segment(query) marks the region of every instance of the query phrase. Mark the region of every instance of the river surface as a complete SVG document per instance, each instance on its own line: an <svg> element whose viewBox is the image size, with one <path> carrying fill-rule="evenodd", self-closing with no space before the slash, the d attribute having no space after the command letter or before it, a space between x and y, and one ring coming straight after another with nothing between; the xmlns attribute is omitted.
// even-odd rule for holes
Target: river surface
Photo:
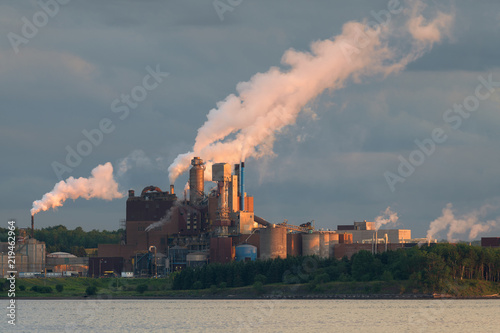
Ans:
<svg viewBox="0 0 500 333"><path fill-rule="evenodd" d="M16 300L16 326L7 324L7 310L8 300L0 300L4 313L0 327L0 332L259 332L431 332L500 332L500 300Z"/></svg>

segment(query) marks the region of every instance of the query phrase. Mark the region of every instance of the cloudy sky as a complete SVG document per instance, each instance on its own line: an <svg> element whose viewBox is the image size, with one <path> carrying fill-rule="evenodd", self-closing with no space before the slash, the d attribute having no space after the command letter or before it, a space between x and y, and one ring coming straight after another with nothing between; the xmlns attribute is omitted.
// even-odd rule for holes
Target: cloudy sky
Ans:
<svg viewBox="0 0 500 333"><path fill-rule="evenodd" d="M287 49L308 52L311 43L341 34L343 25L349 21L374 20L374 14L387 10L389 1L247 1L219 1L217 10L212 1L60 1L60 5L42 8L38 2L9 0L0 4L0 106L1 110L0 133L0 221L16 218L19 228L28 226L32 203L51 190L61 177L87 177L96 165L112 162L121 191L154 185L168 191L168 167L177 155L192 150L198 130L207 119L207 113L230 94L237 94L236 85L273 66L286 70L280 60ZM422 15L431 18L439 11L453 15L453 24L443 38L399 73L345 81L341 88L328 91L311 100L299 115L296 122L276 133L273 156L247 159L246 193L254 196L256 214L274 222L302 223L314 219L317 227L335 229L338 224L349 224L356 220L373 220L389 206L399 215L398 227L412 229L414 237L424 237L431 222L441 217L450 202L455 217L466 224L472 214L491 227L477 236L500 235L500 227L493 222L500 216L500 131L500 45L500 6L493 0L457 2L429 2ZM120 219L125 219L125 198L111 201L77 199L54 211L40 212L36 217L37 228L61 224L71 228L81 226L85 229L118 229ZM75 150L85 137L83 131L91 131L103 125L108 131L90 153L69 167L66 160L68 147ZM125 111L117 112L115 100L133 92L146 91L146 96ZM147 81L151 89L139 89L149 71L169 72L157 78L159 82ZM417 142L434 142L436 148L423 153ZM182 189L188 178L185 173L176 180L176 189ZM465 225L456 238L468 240L470 235ZM471 111L447 111L465 103ZM119 172L120 161L128 160L126 172ZM57 175L53 165L68 167ZM401 166L403 160L415 166ZM437 235L446 238L446 229Z"/></svg>

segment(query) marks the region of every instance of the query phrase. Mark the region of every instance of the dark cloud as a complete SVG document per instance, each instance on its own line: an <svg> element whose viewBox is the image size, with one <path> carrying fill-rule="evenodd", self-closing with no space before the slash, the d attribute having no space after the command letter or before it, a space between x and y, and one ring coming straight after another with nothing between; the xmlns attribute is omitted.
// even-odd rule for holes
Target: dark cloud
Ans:
<svg viewBox="0 0 500 333"><path fill-rule="evenodd" d="M387 8L387 1L338 2L282 1L244 1L220 20L211 2L187 1L142 1L70 2L15 55L6 36L8 32L20 33L23 15L29 18L41 8L34 3L10 2L1 6L0 21L4 37L0 39L0 150L2 158L0 166L0 220L17 217L20 227L28 225L30 204L50 190L58 180L51 167L53 161L64 162L66 145L74 147L83 137L82 130L95 128L103 117L111 118L116 127L70 175L87 177L95 166L110 161L117 169L119 161L138 148L150 159L162 158L162 164L144 168L136 167L120 180L123 191L133 187L137 192L149 184L168 188L166 168L175 157L192 146L198 128L205 122L207 112L234 90L237 83L279 64L286 49L308 50L310 42L339 34L345 21L374 17L370 14ZM300 117L297 123L278 134L274 158L248 161L247 193L255 196L256 214L273 221L303 222L314 219L318 227L331 228L357 220L373 219L389 206L399 213L402 227L414 229L414 236L423 236L430 222L441 215L441 210L449 201L464 212L477 209L497 195L498 185L496 167L500 155L499 114L500 93L494 93L457 131L447 128L443 120L443 112L474 92L479 75L493 74L494 80L500 81L498 36L500 11L494 2L469 3L460 1L455 4L456 21L452 36L397 75L366 80L359 84L350 83L343 89L322 95L308 106L312 111ZM60 224L87 229L116 229L125 214L125 200L106 201L77 199L54 211L37 214L36 222L39 227ZM449 139L393 193L382 176L386 170L396 172L399 155L406 157L416 148L414 140L428 138L433 128L446 127ZM142 82L147 66L157 66L171 75L122 121L111 110L111 102ZM183 188L187 178L184 174L176 183L177 188Z"/></svg>

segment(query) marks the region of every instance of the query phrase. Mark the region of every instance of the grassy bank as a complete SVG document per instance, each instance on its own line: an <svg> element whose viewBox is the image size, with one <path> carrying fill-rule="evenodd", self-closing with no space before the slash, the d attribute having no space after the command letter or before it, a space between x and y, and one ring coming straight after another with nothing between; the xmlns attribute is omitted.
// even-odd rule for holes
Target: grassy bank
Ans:
<svg viewBox="0 0 500 333"><path fill-rule="evenodd" d="M16 295L17 299L28 298L141 298L199 298L203 299L216 298L355 298L429 298L435 292L455 297L484 297L500 293L500 284L486 281L466 280L448 284L443 290L431 291L411 287L410 281L380 281L360 282L356 281L342 282L291 284L278 283L274 284L266 284L256 283L250 286L235 288L226 288L223 284L205 289L183 290L172 290L172 282L168 279L144 279L104 278L100 279L82 278L35 278L31 279L16 279ZM8 297L4 283L2 297Z"/></svg>

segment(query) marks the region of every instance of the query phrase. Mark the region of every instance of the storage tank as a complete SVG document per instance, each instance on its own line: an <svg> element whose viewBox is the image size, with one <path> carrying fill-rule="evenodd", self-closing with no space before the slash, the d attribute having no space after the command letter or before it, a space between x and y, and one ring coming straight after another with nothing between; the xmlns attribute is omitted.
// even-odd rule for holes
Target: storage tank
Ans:
<svg viewBox="0 0 500 333"><path fill-rule="evenodd" d="M190 188L190 204L194 205L198 204L204 196L204 174L205 166L203 160L198 157L194 157L191 162L192 167L190 170L189 184Z"/></svg>
<svg viewBox="0 0 500 333"><path fill-rule="evenodd" d="M257 247L249 244L242 244L244 245L240 245L236 246L235 251L235 260L238 261L255 261L257 258Z"/></svg>
<svg viewBox="0 0 500 333"><path fill-rule="evenodd" d="M339 242L339 234L334 232L330 233L329 232L330 245L334 244L338 244Z"/></svg>
<svg viewBox="0 0 500 333"><path fill-rule="evenodd" d="M302 254L302 238L300 233L288 233L287 236L287 255L290 256L301 256Z"/></svg>
<svg viewBox="0 0 500 333"><path fill-rule="evenodd" d="M320 243L320 252L319 256L322 258L329 258L330 251L329 246L329 241L330 237L328 233L319 233Z"/></svg>
<svg viewBox="0 0 500 333"><path fill-rule="evenodd" d="M329 247L330 251L330 258L334 258L334 251L335 245L339 243L339 234L337 233L329 233L330 242Z"/></svg>
<svg viewBox="0 0 500 333"><path fill-rule="evenodd" d="M282 258L286 258L287 254L287 247L286 230L285 228L275 227L270 226L260 230L260 258L265 260L268 259Z"/></svg>
<svg viewBox="0 0 500 333"><path fill-rule="evenodd" d="M306 234L302 234L302 254L303 256L314 255L320 255L320 237L319 233L310 233Z"/></svg>

